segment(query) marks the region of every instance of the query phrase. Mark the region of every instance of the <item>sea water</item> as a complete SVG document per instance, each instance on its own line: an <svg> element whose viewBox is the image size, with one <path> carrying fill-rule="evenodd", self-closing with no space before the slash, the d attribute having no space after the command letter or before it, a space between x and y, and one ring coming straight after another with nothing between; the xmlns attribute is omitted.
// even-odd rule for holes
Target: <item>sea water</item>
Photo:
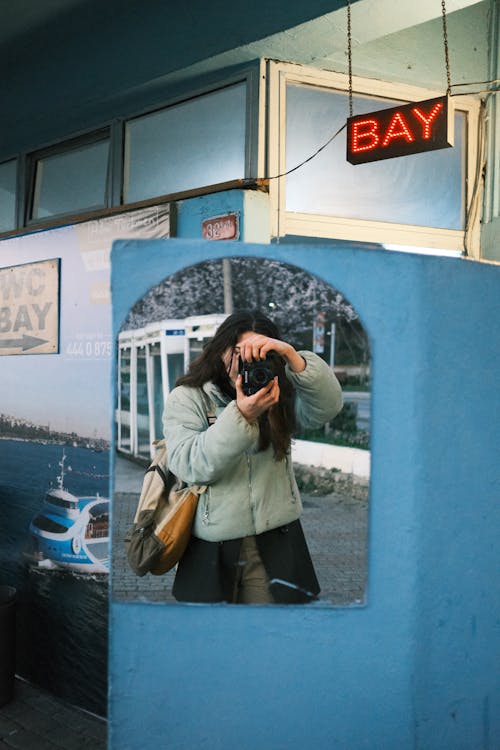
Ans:
<svg viewBox="0 0 500 750"><path fill-rule="evenodd" d="M107 678L108 575L104 574L95 575L63 571L38 569L25 558L24 553L28 545L30 521L42 507L46 491L57 484L63 450L66 454L64 488L76 495L109 497L109 451L98 453L89 448L17 440L1 439L0 444L0 583L17 588L16 672L71 703L103 716L106 712Z"/></svg>

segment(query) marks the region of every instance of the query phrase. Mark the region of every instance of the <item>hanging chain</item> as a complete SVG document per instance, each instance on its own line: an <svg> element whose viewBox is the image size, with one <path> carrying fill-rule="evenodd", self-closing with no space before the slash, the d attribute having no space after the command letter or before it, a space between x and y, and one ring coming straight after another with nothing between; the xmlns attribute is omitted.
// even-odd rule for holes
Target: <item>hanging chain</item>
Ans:
<svg viewBox="0 0 500 750"><path fill-rule="evenodd" d="M446 9L446 5L445 0L441 0L442 12L443 36L445 55L446 72L447 80L447 88L446 92L448 96L451 95L451 76L450 72L449 51L447 29Z"/></svg>
<svg viewBox="0 0 500 750"><path fill-rule="evenodd" d="M353 96L352 73L352 42L351 19L351 4L350 0L347 0L347 31L348 53L348 67L349 89L349 116L352 117L353 115Z"/></svg>

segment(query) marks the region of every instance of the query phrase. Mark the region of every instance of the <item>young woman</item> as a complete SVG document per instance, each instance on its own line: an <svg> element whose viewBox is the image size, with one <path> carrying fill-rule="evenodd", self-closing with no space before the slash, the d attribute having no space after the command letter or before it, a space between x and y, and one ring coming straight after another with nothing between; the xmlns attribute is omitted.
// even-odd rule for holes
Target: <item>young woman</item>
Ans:
<svg viewBox="0 0 500 750"><path fill-rule="evenodd" d="M168 447L169 467L176 476L189 484L207 485L207 491L200 496L191 540L177 570L173 591L176 600L197 602L268 603L294 603L312 601L320 590L299 519L303 509L293 471L290 450L292 436L297 424L305 428L317 428L332 419L342 408L341 388L331 368L318 355L305 351L298 351L282 340L274 323L261 313L239 312L228 317L167 398L164 414L164 431ZM270 381L249 396L240 371L243 362L271 365L275 374ZM211 425L206 414L215 412L216 419ZM258 371L257 386L262 378Z"/></svg>

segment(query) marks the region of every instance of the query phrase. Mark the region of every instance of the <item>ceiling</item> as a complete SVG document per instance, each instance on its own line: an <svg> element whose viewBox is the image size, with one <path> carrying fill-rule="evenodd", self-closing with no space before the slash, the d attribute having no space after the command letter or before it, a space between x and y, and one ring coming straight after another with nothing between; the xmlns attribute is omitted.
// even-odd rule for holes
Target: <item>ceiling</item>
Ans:
<svg viewBox="0 0 500 750"><path fill-rule="evenodd" d="M441 19L441 0L352 0L352 19L353 43L355 47L362 47L378 39L388 37L436 19ZM65 16L68 20L84 7L97 9L96 0L8 0L0 0L0 48L8 46L26 36L41 31L47 32L55 21ZM311 10L305 16L311 16L305 22L277 33L284 47L293 39L294 50L299 51L307 47L309 57L315 60L336 59L330 55L334 50L345 47L345 0L318 3L316 8L309 3ZM481 0L447 0L447 13L452 14L481 3ZM136 4L133 0L121 0L120 4L113 0L106 0L107 7L114 6L115 10ZM293 3L286 10L286 2L282 14L284 19L288 16L294 21L297 17L289 11ZM158 4L153 0L144 0L138 4L145 8L149 4ZM272 39L273 33L261 39ZM337 9L325 13L328 7ZM164 0L163 5L168 7L168 0ZM228 12L231 4L227 3Z"/></svg>
<svg viewBox="0 0 500 750"><path fill-rule="evenodd" d="M89 1L86 0L0 0L0 47L12 42L26 34L48 25L58 14L71 12L76 7Z"/></svg>
<svg viewBox="0 0 500 750"><path fill-rule="evenodd" d="M188 0L182 4L171 0L0 0L0 98L2 102L0 142L4 155L50 143L70 133L88 130L113 117L125 116L174 94L188 89L211 75L262 58L287 61L342 73L347 71L346 0L253 0ZM351 0L353 75L416 85L444 92L446 88L441 0ZM488 69L489 10L493 0L446 0L452 82L486 80Z"/></svg>
<svg viewBox="0 0 500 750"><path fill-rule="evenodd" d="M353 74L370 78L377 78L432 88L442 88L446 81L442 10L440 0L358 0L352 3L352 54ZM171 75L170 80L200 74L264 57L277 60L292 62L342 73L347 73L346 9L343 7L280 32L221 53ZM490 0L447 0L447 24L452 82L484 80L488 65L488 53L487 42Z"/></svg>

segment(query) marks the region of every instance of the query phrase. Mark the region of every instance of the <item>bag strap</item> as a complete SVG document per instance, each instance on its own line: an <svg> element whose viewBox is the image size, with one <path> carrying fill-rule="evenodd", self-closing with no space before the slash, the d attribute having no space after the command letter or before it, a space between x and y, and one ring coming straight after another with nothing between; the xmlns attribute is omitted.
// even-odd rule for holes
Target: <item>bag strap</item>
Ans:
<svg viewBox="0 0 500 750"><path fill-rule="evenodd" d="M202 400L204 401L207 420L209 425L210 426L215 423L216 419L217 419L214 405L209 397L201 387L200 389Z"/></svg>

